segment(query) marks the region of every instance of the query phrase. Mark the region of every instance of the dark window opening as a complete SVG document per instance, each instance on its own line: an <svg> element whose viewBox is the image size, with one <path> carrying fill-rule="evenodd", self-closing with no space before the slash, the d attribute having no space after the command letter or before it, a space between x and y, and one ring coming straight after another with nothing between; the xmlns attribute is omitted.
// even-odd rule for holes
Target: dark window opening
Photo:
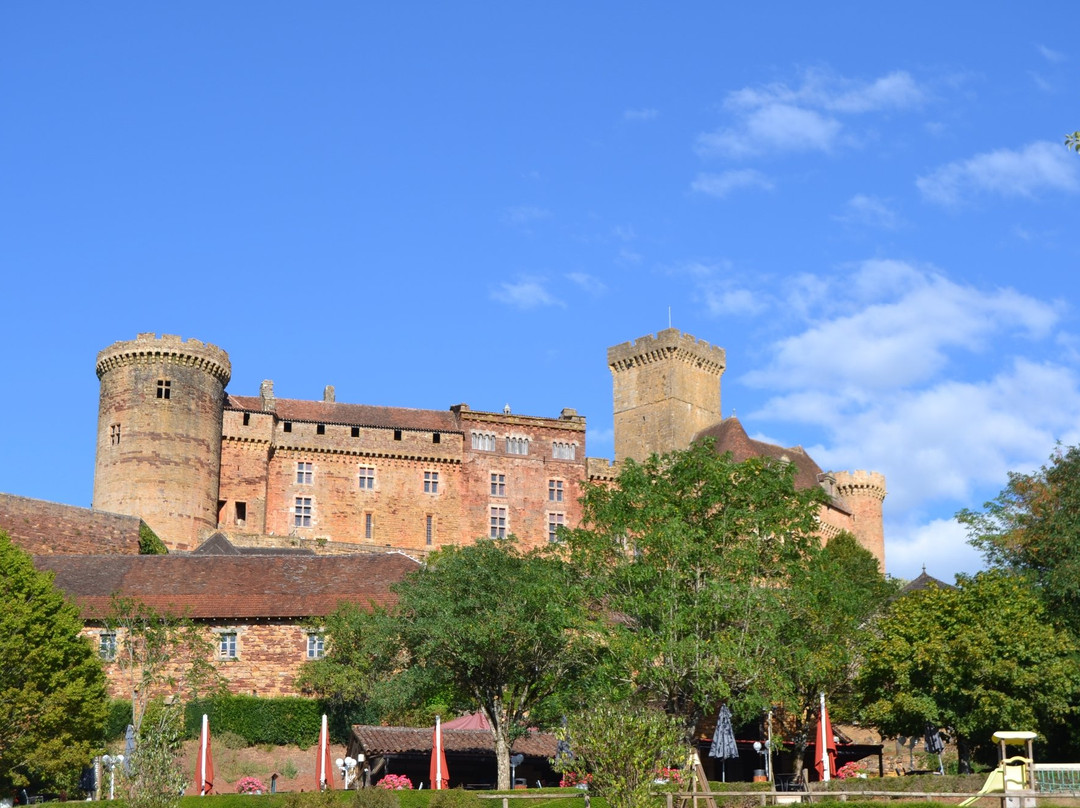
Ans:
<svg viewBox="0 0 1080 808"><path fill-rule="evenodd" d="M355 426L351 428L351 437L356 438L360 437L360 428Z"/></svg>
<svg viewBox="0 0 1080 808"><path fill-rule="evenodd" d="M394 430L394 441L398 441L402 440L402 431L398 429L399 430Z"/></svg>
<svg viewBox="0 0 1080 808"><path fill-rule="evenodd" d="M441 441L441 434L436 432L432 434L432 444L439 444Z"/></svg>
<svg viewBox="0 0 1080 808"><path fill-rule="evenodd" d="M157 380L157 390L156 397L159 399L165 399L167 400L171 398L171 381L167 380Z"/></svg>
<svg viewBox="0 0 1080 808"><path fill-rule="evenodd" d="M121 425L118 423L111 425L110 431L111 443L113 445L119 445L121 436Z"/></svg>
<svg viewBox="0 0 1080 808"><path fill-rule="evenodd" d="M235 502L235 522L237 526L245 526L246 522L246 502Z"/></svg>
<svg viewBox="0 0 1080 808"><path fill-rule="evenodd" d="M287 421L283 423L283 431L287 433L291 433L292 429L292 423Z"/></svg>
<svg viewBox="0 0 1080 808"><path fill-rule="evenodd" d="M324 435L325 433L326 428L324 424L318 424L317 427L317 431L316 429L318 435Z"/></svg>
<svg viewBox="0 0 1080 808"><path fill-rule="evenodd" d="M226 501L222 500L218 500L218 513L217 518L219 527L221 526L225 515Z"/></svg>
<svg viewBox="0 0 1080 808"><path fill-rule="evenodd" d="M243 425L247 427L250 423L250 413L244 413L243 416Z"/></svg>

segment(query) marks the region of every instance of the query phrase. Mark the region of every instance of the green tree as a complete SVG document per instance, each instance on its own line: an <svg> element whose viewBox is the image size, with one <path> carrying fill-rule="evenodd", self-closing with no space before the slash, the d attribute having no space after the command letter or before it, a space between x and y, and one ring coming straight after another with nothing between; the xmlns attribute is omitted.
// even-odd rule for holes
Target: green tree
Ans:
<svg viewBox="0 0 1080 808"><path fill-rule="evenodd" d="M605 798L611 808L643 808L656 805L654 781L662 768L684 766L690 753L680 719L642 705L606 702L577 713L562 732L562 738L568 742L573 758L558 758L554 764L562 772L573 771L592 775L590 788Z"/></svg>
<svg viewBox="0 0 1080 808"><path fill-rule="evenodd" d="M1065 141L1065 145L1069 148L1078 152L1080 152L1080 129L1066 136Z"/></svg>
<svg viewBox="0 0 1080 808"><path fill-rule="evenodd" d="M90 641L79 634L83 624L78 611L52 584L52 574L37 572L29 555L13 544L7 534L0 530L0 716L0 793L6 793L13 787L34 783L57 789L74 787L82 768L88 765L103 735L107 705L104 674Z"/></svg>
<svg viewBox="0 0 1080 808"><path fill-rule="evenodd" d="M754 715L791 690L779 675L778 654L789 624L787 594L795 573L820 541L816 534L818 507L824 496L820 489L796 490L793 465L768 458L754 458L741 463L716 453L711 439L684 450L624 464L613 486L589 485L583 499L583 525L564 534L569 561L590 585L597 605L613 616L607 637L611 657L603 672L610 692L635 695L683 718L689 729L726 699L736 716Z"/></svg>
<svg viewBox="0 0 1080 808"><path fill-rule="evenodd" d="M970 543L982 551L989 564L1032 575L1054 618L1080 636L1080 447L1059 447L1043 467L1031 474L1010 473L1007 486L994 500L985 503L983 512L961 511L956 518L967 527Z"/></svg>
<svg viewBox="0 0 1080 808"><path fill-rule="evenodd" d="M863 695L864 718L888 736L921 734L926 722L946 729L957 741L962 772L969 772L972 755L980 749L992 749L991 734L998 729L1034 730L1044 733L1075 716L1080 677L1076 645L1068 633L1058 631L1048 622L1042 601L1024 577L1000 571L990 571L959 579L957 588L933 587L899 597L879 624L876 638L867 648L857 686Z"/></svg>
<svg viewBox="0 0 1080 808"><path fill-rule="evenodd" d="M431 556L426 565L394 587L399 599L393 616L407 661L393 682L420 694L451 694L478 707L490 723L496 753L499 788L510 787L509 751L513 732L525 722L538 723L546 701L570 687L594 654L587 630L587 616L573 569L557 558L519 551L513 540L495 541L485 539L469 546L444 548Z"/></svg>
<svg viewBox="0 0 1080 808"><path fill-rule="evenodd" d="M811 551L806 563L794 572L787 600L787 614L791 620L780 654L780 664L794 694L794 700L786 705L788 739L795 743L794 771L801 771L810 728L817 716L820 693L826 693L832 713L850 712L856 676L865 646L872 638L874 619L898 591L898 583L885 577L880 570L876 558L849 533L841 533L825 545Z"/></svg>

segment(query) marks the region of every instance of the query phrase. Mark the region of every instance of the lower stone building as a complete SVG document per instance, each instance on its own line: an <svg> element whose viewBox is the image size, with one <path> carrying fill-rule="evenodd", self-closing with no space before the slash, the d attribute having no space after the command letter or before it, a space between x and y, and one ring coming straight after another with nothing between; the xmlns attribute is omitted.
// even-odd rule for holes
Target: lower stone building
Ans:
<svg viewBox="0 0 1080 808"><path fill-rule="evenodd" d="M401 553L355 554L340 556L318 556L308 553L240 552L219 536L201 553L186 555L65 555L35 556L34 563L39 570L53 572L55 584L78 605L85 623L84 633L92 639L105 662L111 696L124 699L138 683L123 671L116 658L126 639L123 629L110 629L108 619L116 597L135 599L159 612L190 618L213 644L212 662L233 693L266 696L296 695L295 680L304 662L323 656L324 639L319 625L344 602L387 607L396 601L390 587L419 566L417 561ZM168 678L181 679L187 659L177 658L161 680L162 695L169 689Z"/></svg>

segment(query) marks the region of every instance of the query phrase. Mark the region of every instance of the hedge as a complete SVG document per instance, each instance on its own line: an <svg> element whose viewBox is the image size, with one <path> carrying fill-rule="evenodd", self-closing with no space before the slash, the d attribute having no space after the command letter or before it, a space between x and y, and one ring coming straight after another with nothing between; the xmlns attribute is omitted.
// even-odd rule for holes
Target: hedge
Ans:
<svg viewBox="0 0 1080 808"><path fill-rule="evenodd" d="M185 728L189 737L198 737L201 727L201 720L204 713L208 716L212 733L229 731L241 737L250 745L261 744L311 746L317 743L323 714L328 714L331 738L338 743L346 742L353 723L371 723L375 716L369 715L362 709L345 712L340 708L320 700L297 697L280 697L268 698L240 695L226 695L189 702L185 708Z"/></svg>

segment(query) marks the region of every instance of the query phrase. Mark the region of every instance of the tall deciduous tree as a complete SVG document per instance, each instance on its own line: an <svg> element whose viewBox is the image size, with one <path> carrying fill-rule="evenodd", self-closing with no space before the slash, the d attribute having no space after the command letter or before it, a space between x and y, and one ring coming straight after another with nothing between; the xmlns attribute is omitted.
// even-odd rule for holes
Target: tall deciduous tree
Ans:
<svg viewBox="0 0 1080 808"><path fill-rule="evenodd" d="M610 637L611 663L606 670L613 690L639 694L692 726L726 699L737 716L751 716L790 691L777 663L789 622L786 598L794 574L820 540L816 534L818 507L824 496L820 489L796 490L793 465L768 458L754 458L738 464L728 455L717 455L711 440L640 463L627 460L613 486L589 485L583 499L583 525L564 534L569 560L594 587L593 596L613 618Z"/></svg>
<svg viewBox="0 0 1080 808"><path fill-rule="evenodd" d="M926 723L945 728L957 741L962 771L970 771L971 754L979 748L992 748L991 734L1000 729L1047 731L1075 715L1080 682L1076 645L1068 633L1057 631L1047 619L1043 603L1025 577L992 570L969 578L961 577L956 588L931 587L899 597L879 624L877 638L868 645L859 679L867 720L888 736L921 734Z"/></svg>
<svg viewBox="0 0 1080 808"><path fill-rule="evenodd" d="M1042 469L1030 474L1010 473L1007 486L993 501L985 503L983 512L961 511L956 518L967 527L970 543L982 551L990 564L1031 574L1055 619L1067 626L1080 638L1080 447L1058 448Z"/></svg>
<svg viewBox="0 0 1080 808"><path fill-rule="evenodd" d="M833 708L840 707L841 711L851 704L855 679L866 645L872 637L874 619L897 592L898 584L883 575L874 556L849 533L841 533L824 546L812 551L806 563L794 572L787 600L791 626L781 652L781 666L794 694L794 700L785 705L788 719L785 723L796 750L795 771L801 771L810 728L817 716L820 693L827 694Z"/></svg>
<svg viewBox="0 0 1080 808"><path fill-rule="evenodd" d="M542 707L546 700L569 687L592 657L592 643L587 628L587 616L573 570L558 558L520 552L512 540L494 541L485 539L467 547L450 547L433 554L425 566L394 587L400 599L393 615L410 668L398 675L433 688L446 689L478 706L489 722L495 746L499 788L510 787L509 749L513 730Z"/></svg>
<svg viewBox="0 0 1080 808"><path fill-rule="evenodd" d="M4 531L0 531L0 793L31 782L54 788L69 788L74 786L83 767L87 766L103 733L107 706L104 673L90 641L79 635L82 624L78 610L52 585L52 574L37 572L29 555L14 545Z"/></svg>

